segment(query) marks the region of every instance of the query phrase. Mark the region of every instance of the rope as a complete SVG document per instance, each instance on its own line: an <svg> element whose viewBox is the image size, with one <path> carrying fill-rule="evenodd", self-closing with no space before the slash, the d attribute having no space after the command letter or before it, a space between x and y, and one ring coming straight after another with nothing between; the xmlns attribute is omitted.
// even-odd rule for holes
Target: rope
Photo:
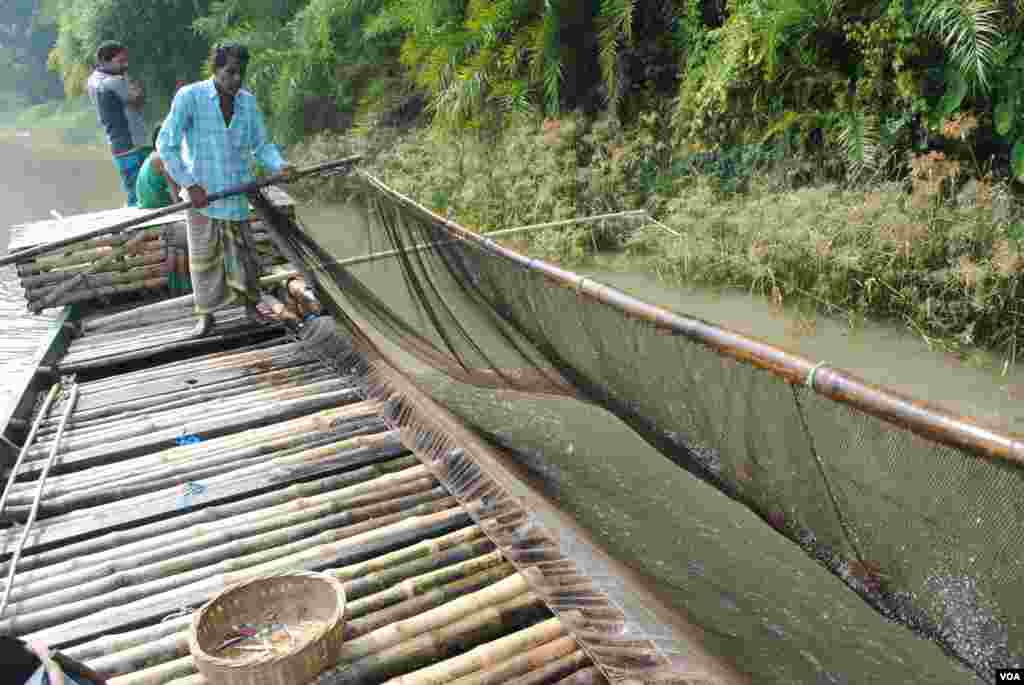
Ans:
<svg viewBox="0 0 1024 685"><path fill-rule="evenodd" d="M814 381L817 371L821 368L828 365L829 363L825 361L821 361L816 364L810 369L806 378L805 383L806 387L812 390L814 389Z"/></svg>
<svg viewBox="0 0 1024 685"><path fill-rule="evenodd" d="M3 597L0 601L0 617L4 615L12 590L16 569L22 552L37 516L41 501L46 479L59 451L61 441L69 418L76 406L79 394L79 385L72 379L69 399L65 408L46 463L39 478L39 482L28 519L23 529L21 537L9 563L9 570Z"/></svg>

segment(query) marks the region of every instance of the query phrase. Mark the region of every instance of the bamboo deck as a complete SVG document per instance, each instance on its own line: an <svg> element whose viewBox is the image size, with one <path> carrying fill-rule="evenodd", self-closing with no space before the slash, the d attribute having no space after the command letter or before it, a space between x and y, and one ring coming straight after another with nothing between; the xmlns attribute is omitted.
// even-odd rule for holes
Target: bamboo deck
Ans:
<svg viewBox="0 0 1024 685"><path fill-rule="evenodd" d="M606 579L596 582L567 557L557 536L457 447L440 464L416 455L417 434L396 428L384 403L370 399L354 378L339 374L277 328L254 325L233 309L218 313L218 337L196 341L184 338L193 323L188 308L165 309L157 319L77 335L56 333L47 378L78 373L77 391L49 405L11 491L0 537L0 580L6 576L50 453L58 455L46 478L38 516L18 563L7 609L0 618L0 632L45 642L88 664L114 685L203 685L188 650L189 613L229 584L289 569L329 572L344 584L348 600L343 660L317 680L317 685L360 683L487 685L493 683L713 682L670 657L692 652L684 645L666 649L676 637L648 639L650 628L614 600Z"/></svg>

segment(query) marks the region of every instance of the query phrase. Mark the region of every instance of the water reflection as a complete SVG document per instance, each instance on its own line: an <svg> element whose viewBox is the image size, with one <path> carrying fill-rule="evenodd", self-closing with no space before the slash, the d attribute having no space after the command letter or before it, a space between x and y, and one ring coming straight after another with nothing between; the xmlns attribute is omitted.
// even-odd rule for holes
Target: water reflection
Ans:
<svg viewBox="0 0 1024 685"><path fill-rule="evenodd" d="M0 207L4 208L0 227L0 253L6 253L11 225L51 218L51 210L67 215L109 209L123 202L115 170L106 152L96 148L63 146L41 135L17 135L12 132L0 132ZM14 267L0 268L0 318L3 322L0 351L0 416L6 415L5 407L20 394L25 375L33 369L47 330L56 316L57 310L52 310L35 317L26 311L24 296Z"/></svg>

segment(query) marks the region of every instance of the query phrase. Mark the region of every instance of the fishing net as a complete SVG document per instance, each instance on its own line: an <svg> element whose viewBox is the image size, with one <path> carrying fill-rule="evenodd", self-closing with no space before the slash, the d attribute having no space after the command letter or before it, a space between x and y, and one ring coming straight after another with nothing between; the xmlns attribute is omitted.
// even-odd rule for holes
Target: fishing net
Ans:
<svg viewBox="0 0 1024 685"><path fill-rule="evenodd" d="M482 441L516 464L611 552L648 578L656 594L698 626L704 649L728 659L758 683L992 682L996 668L1024 666L1024 604L1017 599L1024 572L1018 551L1024 530L1024 487L1019 466L940 444L820 394L814 387L815 366L804 384L736 358L741 355L649 317L633 316L571 279L554 278L530 259L509 257L488 241L467 239L458 226L421 208L365 174L353 177L353 194L335 235L317 236L319 241L345 245L350 254L394 249L393 257L347 266L340 249L329 253L283 217L279 232L356 348L344 365L383 359ZM395 418L402 419L402 396L393 394Z"/></svg>

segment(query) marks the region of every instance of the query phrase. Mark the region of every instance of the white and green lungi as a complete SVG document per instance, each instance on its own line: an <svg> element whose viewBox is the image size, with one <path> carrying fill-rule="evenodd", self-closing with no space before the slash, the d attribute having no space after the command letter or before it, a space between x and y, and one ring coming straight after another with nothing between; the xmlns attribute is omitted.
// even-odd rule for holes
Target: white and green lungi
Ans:
<svg viewBox="0 0 1024 685"><path fill-rule="evenodd" d="M200 315L211 313L215 310L229 305L254 303L258 301L258 268L250 245L248 220L238 221L209 217L198 211L188 209L186 213L190 271L195 303L195 312Z"/></svg>

